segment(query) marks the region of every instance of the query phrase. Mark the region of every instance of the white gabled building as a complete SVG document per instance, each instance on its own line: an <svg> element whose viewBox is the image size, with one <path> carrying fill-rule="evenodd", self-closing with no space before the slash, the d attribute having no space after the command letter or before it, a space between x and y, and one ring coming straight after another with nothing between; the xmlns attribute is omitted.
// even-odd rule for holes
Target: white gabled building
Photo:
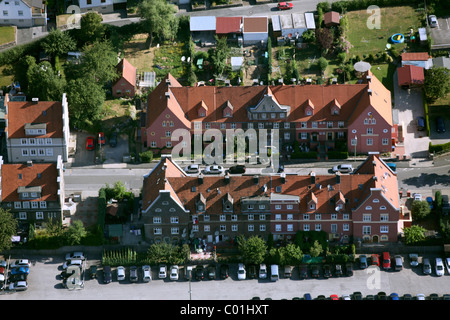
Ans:
<svg viewBox="0 0 450 320"><path fill-rule="evenodd" d="M13 25L18 27L22 27L47 26L47 13L46 4L44 0L0 0L0 25Z"/></svg>

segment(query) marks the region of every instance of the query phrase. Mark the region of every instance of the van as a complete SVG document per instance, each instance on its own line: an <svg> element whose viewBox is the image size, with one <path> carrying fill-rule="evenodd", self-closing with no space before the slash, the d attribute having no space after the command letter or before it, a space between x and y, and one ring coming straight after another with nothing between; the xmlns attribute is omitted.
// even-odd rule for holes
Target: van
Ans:
<svg viewBox="0 0 450 320"><path fill-rule="evenodd" d="M271 281L277 281L279 278L278 265L271 265Z"/></svg>
<svg viewBox="0 0 450 320"><path fill-rule="evenodd" d="M291 277L291 273L292 269L291 266L285 266L284 269L284 276L285 278L289 278Z"/></svg>
<svg viewBox="0 0 450 320"><path fill-rule="evenodd" d="M383 252L382 257L382 265L385 270L387 270L391 268L391 265L390 256L389 252Z"/></svg>
<svg viewBox="0 0 450 320"><path fill-rule="evenodd" d="M399 255L395 255L394 259L395 263L395 270L397 271L401 271L403 268L402 257Z"/></svg>
<svg viewBox="0 0 450 320"><path fill-rule="evenodd" d="M420 132L421 131L425 130L425 121L424 117L417 117L417 128Z"/></svg>

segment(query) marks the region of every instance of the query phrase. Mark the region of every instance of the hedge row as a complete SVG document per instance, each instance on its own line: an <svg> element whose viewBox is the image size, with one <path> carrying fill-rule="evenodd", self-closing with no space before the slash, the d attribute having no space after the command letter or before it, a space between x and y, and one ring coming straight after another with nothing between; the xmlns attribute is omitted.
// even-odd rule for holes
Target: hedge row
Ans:
<svg viewBox="0 0 450 320"><path fill-rule="evenodd" d="M331 10L341 13L345 11L361 10L366 9L370 6L375 5L381 7L389 7L405 5L412 5L417 3L422 2L417 0L342 0L344 1L333 2L331 5Z"/></svg>
<svg viewBox="0 0 450 320"><path fill-rule="evenodd" d="M442 144L434 145L430 142L429 145L429 152L432 153L443 152L450 151L450 142Z"/></svg>

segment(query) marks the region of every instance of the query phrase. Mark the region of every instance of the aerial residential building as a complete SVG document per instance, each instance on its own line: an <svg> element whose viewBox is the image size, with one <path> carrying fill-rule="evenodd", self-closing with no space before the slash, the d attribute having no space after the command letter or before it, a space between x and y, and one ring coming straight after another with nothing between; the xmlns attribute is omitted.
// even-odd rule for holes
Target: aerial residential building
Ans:
<svg viewBox="0 0 450 320"><path fill-rule="evenodd" d="M217 129L221 130L232 129L279 130L279 145L298 143L311 151L332 150L339 143L346 143L350 153L392 152L392 131L393 125L390 93L370 71L356 84L308 85L267 85L224 87L208 86L184 87L170 74L162 81L148 97L146 119L141 138L144 144L149 148L157 148L164 153L170 153L172 148L178 142L170 140L173 131L178 128L188 129L193 135L195 130Z"/></svg>
<svg viewBox="0 0 450 320"><path fill-rule="evenodd" d="M115 1L111 0L79 0L79 4L80 10L83 13L92 11L100 13L112 13L114 10L114 5Z"/></svg>
<svg viewBox="0 0 450 320"><path fill-rule="evenodd" d="M54 222L62 222L63 218L64 191L63 165L61 156L58 156L56 163L34 163L30 161L18 164L5 164L0 156L1 196L1 204L2 208L10 210L19 222L29 223L33 223L35 227L42 226L51 220Z"/></svg>
<svg viewBox="0 0 450 320"><path fill-rule="evenodd" d="M56 162L60 155L63 162L67 162L68 157L70 128L69 130L69 119L67 98L64 92L61 102L53 101L39 101L36 97L31 101L9 101L8 95L5 97L6 101L6 140L8 163L21 163L29 161L38 162Z"/></svg>
<svg viewBox="0 0 450 320"><path fill-rule="evenodd" d="M42 0L0 0L0 25L14 25L18 27L22 27L47 26L47 14L46 1Z"/></svg>
<svg viewBox="0 0 450 320"><path fill-rule="evenodd" d="M113 83L112 88L112 93L114 97L134 97L136 90L136 68L129 61L124 58L119 63L116 68L119 75L119 78Z"/></svg>
<svg viewBox="0 0 450 320"><path fill-rule="evenodd" d="M324 231L328 233L330 241L348 242L352 239L370 242L395 242L402 226L397 181L397 176L376 153L371 153L363 164L357 168L354 174L330 175L316 175L313 171L308 175L301 175L215 176L200 175L196 176L187 176L181 168L168 156L164 156L155 168L144 178L142 218L145 228L145 237L153 242L179 243L198 238L204 239L208 243L234 240L239 235L249 236L256 235L266 239L272 234L275 240L285 240L292 241L297 231Z"/></svg>

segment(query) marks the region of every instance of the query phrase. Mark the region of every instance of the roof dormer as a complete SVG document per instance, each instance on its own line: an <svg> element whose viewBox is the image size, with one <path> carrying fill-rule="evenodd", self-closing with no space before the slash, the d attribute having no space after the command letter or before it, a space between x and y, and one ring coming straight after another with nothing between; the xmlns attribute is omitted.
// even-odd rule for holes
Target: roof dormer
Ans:
<svg viewBox="0 0 450 320"><path fill-rule="evenodd" d="M332 102L331 106L331 110L330 110L332 115L339 115L341 110L341 106L340 103L336 100L338 99L334 99Z"/></svg>
<svg viewBox="0 0 450 320"><path fill-rule="evenodd" d="M227 100L225 104L223 106L223 117L232 117L233 115L233 106L229 100Z"/></svg>
<svg viewBox="0 0 450 320"><path fill-rule="evenodd" d="M305 116L310 116L314 115L314 105L310 99L308 99L306 103L305 110Z"/></svg>
<svg viewBox="0 0 450 320"><path fill-rule="evenodd" d="M196 209L197 213L204 212L206 211L206 198L201 194L203 193L199 193L197 197L195 205L196 205Z"/></svg>
<svg viewBox="0 0 450 320"><path fill-rule="evenodd" d="M314 193L315 192L310 192L310 193L307 199L308 199L307 206L307 210L316 210L318 201L317 202L317 198Z"/></svg>
<svg viewBox="0 0 450 320"><path fill-rule="evenodd" d="M223 199L223 211L226 212L232 212L233 210L233 203L234 201L230 193L226 193L225 197Z"/></svg>
<svg viewBox="0 0 450 320"><path fill-rule="evenodd" d="M208 110L208 108L205 102L203 101L205 100L202 100L197 110L198 116L199 117L206 117Z"/></svg>

